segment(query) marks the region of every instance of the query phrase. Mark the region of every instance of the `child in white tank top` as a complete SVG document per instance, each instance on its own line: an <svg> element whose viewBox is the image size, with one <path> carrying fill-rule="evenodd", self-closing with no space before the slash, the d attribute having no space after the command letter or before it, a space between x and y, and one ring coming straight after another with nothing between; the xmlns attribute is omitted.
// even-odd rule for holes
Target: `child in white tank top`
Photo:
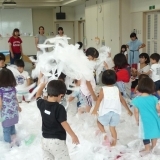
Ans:
<svg viewBox="0 0 160 160"><path fill-rule="evenodd" d="M121 102L128 112L129 115L132 116L132 113L128 107L118 88L118 87L115 86L117 79L116 73L112 70L107 70L103 72L102 79L102 83L106 85L101 89L101 90L95 107L92 113L93 114L97 114L98 109L99 111L99 115L97 123L99 128L101 132L105 134L106 133L104 126L109 126L110 131L113 138L113 140L111 144L111 146L115 146L117 141L117 136L116 129L115 129L119 122L121 113ZM104 140L107 141L109 140L107 139L106 135L105 135Z"/></svg>

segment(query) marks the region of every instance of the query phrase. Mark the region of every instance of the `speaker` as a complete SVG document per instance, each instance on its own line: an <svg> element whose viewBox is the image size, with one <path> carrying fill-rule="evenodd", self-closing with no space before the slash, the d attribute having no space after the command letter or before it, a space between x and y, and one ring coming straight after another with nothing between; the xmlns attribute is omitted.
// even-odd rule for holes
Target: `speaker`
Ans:
<svg viewBox="0 0 160 160"><path fill-rule="evenodd" d="M56 13L56 19L66 19L66 14L61 12L60 13Z"/></svg>

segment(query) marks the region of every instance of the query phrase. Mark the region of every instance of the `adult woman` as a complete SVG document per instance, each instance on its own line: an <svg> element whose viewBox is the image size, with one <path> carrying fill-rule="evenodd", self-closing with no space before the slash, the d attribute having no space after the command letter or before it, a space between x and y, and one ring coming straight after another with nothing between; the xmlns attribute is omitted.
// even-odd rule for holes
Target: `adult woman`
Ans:
<svg viewBox="0 0 160 160"><path fill-rule="evenodd" d="M64 35L64 32L62 27L59 27L58 30L58 35L55 36L58 37L66 37L68 36Z"/></svg>
<svg viewBox="0 0 160 160"><path fill-rule="evenodd" d="M13 31L12 36L8 41L9 45L10 57L10 63L13 64L14 64L15 61L19 59L23 56L22 45L22 41L20 37L18 36L20 36L19 31L20 33L19 29L15 28Z"/></svg>
<svg viewBox="0 0 160 160"><path fill-rule="evenodd" d="M45 27L41 26L39 28L39 35L38 33L35 37L35 44L38 52L39 51L41 50L37 47L38 45L39 44L43 44L47 38L44 34L44 28Z"/></svg>
<svg viewBox="0 0 160 160"><path fill-rule="evenodd" d="M133 68L137 69L137 65L139 62L139 53L140 55L139 49L146 47L144 46L146 45L139 40L138 39L136 33L131 33L131 34L130 36L131 40L128 44L127 42L127 46L126 44L127 48L129 48L128 58L128 62Z"/></svg>

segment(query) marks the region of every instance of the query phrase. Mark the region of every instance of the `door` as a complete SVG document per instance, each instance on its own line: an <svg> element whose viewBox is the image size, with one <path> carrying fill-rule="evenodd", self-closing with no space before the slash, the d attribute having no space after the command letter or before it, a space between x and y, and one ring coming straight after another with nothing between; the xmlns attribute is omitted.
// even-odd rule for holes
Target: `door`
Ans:
<svg viewBox="0 0 160 160"><path fill-rule="evenodd" d="M79 21L78 28L79 32L78 30L79 34L78 40L82 42L84 45L83 46L85 50L86 42L86 38L85 40L86 36L86 30L85 21Z"/></svg>
<svg viewBox="0 0 160 160"><path fill-rule="evenodd" d="M156 12L152 12L154 13L150 13L146 15L146 24L147 22L146 27L147 27L146 30L147 43L146 44L147 52L150 56L152 53L156 53L159 52L160 48L160 34L159 30L160 22L160 13Z"/></svg>
<svg viewBox="0 0 160 160"><path fill-rule="evenodd" d="M69 40L69 44L75 44L74 35L74 22L66 22L62 21L64 22L55 22L55 33L58 33L58 28L61 27L63 28L65 36L66 34L67 36L68 37L72 39Z"/></svg>

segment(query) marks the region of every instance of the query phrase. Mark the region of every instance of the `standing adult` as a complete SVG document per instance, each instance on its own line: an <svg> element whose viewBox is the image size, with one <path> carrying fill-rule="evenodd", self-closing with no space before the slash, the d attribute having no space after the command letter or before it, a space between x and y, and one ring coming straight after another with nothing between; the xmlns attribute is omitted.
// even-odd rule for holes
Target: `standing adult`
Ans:
<svg viewBox="0 0 160 160"><path fill-rule="evenodd" d="M139 49L144 48L146 45L139 40L138 39L136 33L131 33L130 35L131 41L126 44L127 48L129 48L128 58L128 62L133 68L137 69L137 65L139 62L139 53L140 55Z"/></svg>
<svg viewBox="0 0 160 160"><path fill-rule="evenodd" d="M60 27L58 29L58 35L57 33L56 37L67 37L64 33L63 29L64 28Z"/></svg>
<svg viewBox="0 0 160 160"><path fill-rule="evenodd" d="M20 59L23 55L22 46L22 41L20 37L19 38L20 34L18 33L20 33L19 29L15 28L13 31L12 36L8 41L9 45L10 57L10 63L13 64L14 64L16 60Z"/></svg>
<svg viewBox="0 0 160 160"><path fill-rule="evenodd" d="M47 38L44 34L45 30L44 32L44 28L45 27L41 26L39 28L39 35L38 33L35 37L35 44L38 52L39 51L41 50L38 48L38 44L43 44Z"/></svg>

